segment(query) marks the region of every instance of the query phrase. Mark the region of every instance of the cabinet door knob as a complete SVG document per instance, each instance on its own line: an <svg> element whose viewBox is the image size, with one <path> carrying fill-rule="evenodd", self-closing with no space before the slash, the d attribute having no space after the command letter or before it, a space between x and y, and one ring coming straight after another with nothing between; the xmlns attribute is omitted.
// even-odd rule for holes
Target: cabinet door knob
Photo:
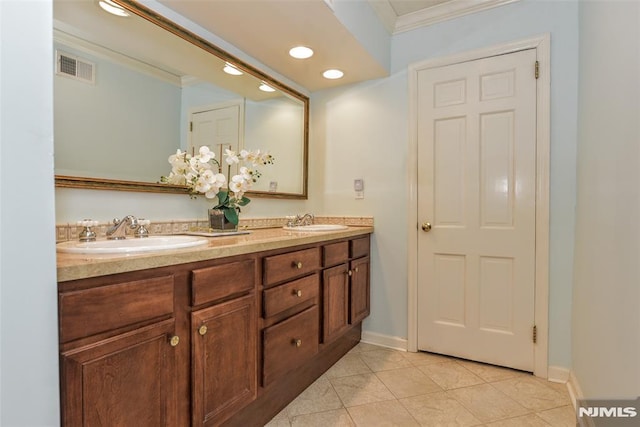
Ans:
<svg viewBox="0 0 640 427"><path fill-rule="evenodd" d="M293 293L295 296L300 297L302 296L302 290L294 290Z"/></svg>
<svg viewBox="0 0 640 427"><path fill-rule="evenodd" d="M300 262L294 262L293 265L295 268L300 269L303 267L303 263L299 261Z"/></svg>
<svg viewBox="0 0 640 427"><path fill-rule="evenodd" d="M302 343L302 340L300 339L293 339L292 342L296 347L301 347Z"/></svg>
<svg viewBox="0 0 640 427"><path fill-rule="evenodd" d="M198 333L202 336L204 336L207 332L208 329L206 325L203 325L198 329Z"/></svg>
<svg viewBox="0 0 640 427"><path fill-rule="evenodd" d="M352 270L348 270L346 274L350 277L353 275L353 271Z"/></svg>
<svg viewBox="0 0 640 427"><path fill-rule="evenodd" d="M175 335L170 338L170 344L172 347L176 347L179 343L180 339L179 340L179 336Z"/></svg>
<svg viewBox="0 0 640 427"><path fill-rule="evenodd" d="M355 267L354 272L358 273L357 272L359 271L358 267Z"/></svg>

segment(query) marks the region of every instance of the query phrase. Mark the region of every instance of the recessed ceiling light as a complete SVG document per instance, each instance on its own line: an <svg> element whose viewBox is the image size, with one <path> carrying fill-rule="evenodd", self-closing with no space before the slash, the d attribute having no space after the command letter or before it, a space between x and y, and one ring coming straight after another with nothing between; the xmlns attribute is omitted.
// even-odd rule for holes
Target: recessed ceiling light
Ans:
<svg viewBox="0 0 640 427"><path fill-rule="evenodd" d="M237 75L235 76L241 75L244 73L241 71L233 65L227 62L226 62L224 67L223 70L226 73L232 75Z"/></svg>
<svg viewBox="0 0 640 427"><path fill-rule="evenodd" d="M344 74L341 70L335 69L330 69L323 72L323 76L328 79L337 79L342 78Z"/></svg>
<svg viewBox="0 0 640 427"><path fill-rule="evenodd" d="M122 17L128 17L129 14L124 8L110 0L100 0L98 3L101 8L107 12L114 15Z"/></svg>
<svg viewBox="0 0 640 427"><path fill-rule="evenodd" d="M266 92L274 92L275 90L275 89L263 82L262 83L259 87L260 90Z"/></svg>
<svg viewBox="0 0 640 427"><path fill-rule="evenodd" d="M308 47L304 46L296 46L289 50L289 55L297 59L306 59L312 56L314 53L312 49Z"/></svg>

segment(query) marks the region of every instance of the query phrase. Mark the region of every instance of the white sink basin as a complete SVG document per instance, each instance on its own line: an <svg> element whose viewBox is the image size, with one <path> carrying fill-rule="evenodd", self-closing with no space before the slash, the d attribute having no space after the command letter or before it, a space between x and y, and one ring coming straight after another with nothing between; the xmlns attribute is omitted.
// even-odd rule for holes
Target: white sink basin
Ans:
<svg viewBox="0 0 640 427"><path fill-rule="evenodd" d="M314 232L335 231L348 229L348 227L344 225L330 224L311 224L313 225L296 226L292 227L286 226L282 227L286 230L292 231L309 232Z"/></svg>
<svg viewBox="0 0 640 427"><path fill-rule="evenodd" d="M89 242L70 241L57 244L57 251L65 253L96 254L131 253L158 251L192 247L207 244L207 239L199 237L189 236L177 235L175 236L152 236L144 238L129 238L122 240L100 240Z"/></svg>

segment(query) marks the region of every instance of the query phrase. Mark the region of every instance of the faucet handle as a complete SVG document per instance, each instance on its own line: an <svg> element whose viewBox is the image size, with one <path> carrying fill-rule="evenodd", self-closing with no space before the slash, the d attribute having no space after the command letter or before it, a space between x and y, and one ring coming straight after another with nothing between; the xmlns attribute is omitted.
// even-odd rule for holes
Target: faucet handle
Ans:
<svg viewBox="0 0 640 427"><path fill-rule="evenodd" d="M96 240L97 234L90 228L97 226L100 222L93 220L87 219L77 221L77 225L83 228L78 237L80 241L87 242Z"/></svg>
<svg viewBox="0 0 640 427"><path fill-rule="evenodd" d="M285 217L286 221L286 225L287 227L291 227L295 226L296 216L294 215L288 215L286 216Z"/></svg>
<svg viewBox="0 0 640 427"><path fill-rule="evenodd" d="M149 232L147 228L150 224L150 220L141 218L139 218L137 222L138 224L139 225L134 234L135 237L138 238L148 237L149 236Z"/></svg>
<svg viewBox="0 0 640 427"><path fill-rule="evenodd" d="M96 226L100 223L98 221L89 219L85 219L77 221L77 225L79 226L86 227L91 227Z"/></svg>

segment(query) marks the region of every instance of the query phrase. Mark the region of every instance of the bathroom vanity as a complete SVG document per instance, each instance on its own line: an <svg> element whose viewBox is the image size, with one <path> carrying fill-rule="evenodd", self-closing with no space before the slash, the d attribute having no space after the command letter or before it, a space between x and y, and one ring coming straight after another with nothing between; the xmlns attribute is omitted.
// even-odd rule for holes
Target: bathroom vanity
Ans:
<svg viewBox="0 0 640 427"><path fill-rule="evenodd" d="M125 426L215 426L220 425L261 426L266 423L360 340L361 322L369 313L369 262L371 227L350 227L336 232L304 233L276 229L254 230L250 235L215 238L202 247L132 256L94 256L62 254L58 256L60 350L62 426L120 425Z"/></svg>

